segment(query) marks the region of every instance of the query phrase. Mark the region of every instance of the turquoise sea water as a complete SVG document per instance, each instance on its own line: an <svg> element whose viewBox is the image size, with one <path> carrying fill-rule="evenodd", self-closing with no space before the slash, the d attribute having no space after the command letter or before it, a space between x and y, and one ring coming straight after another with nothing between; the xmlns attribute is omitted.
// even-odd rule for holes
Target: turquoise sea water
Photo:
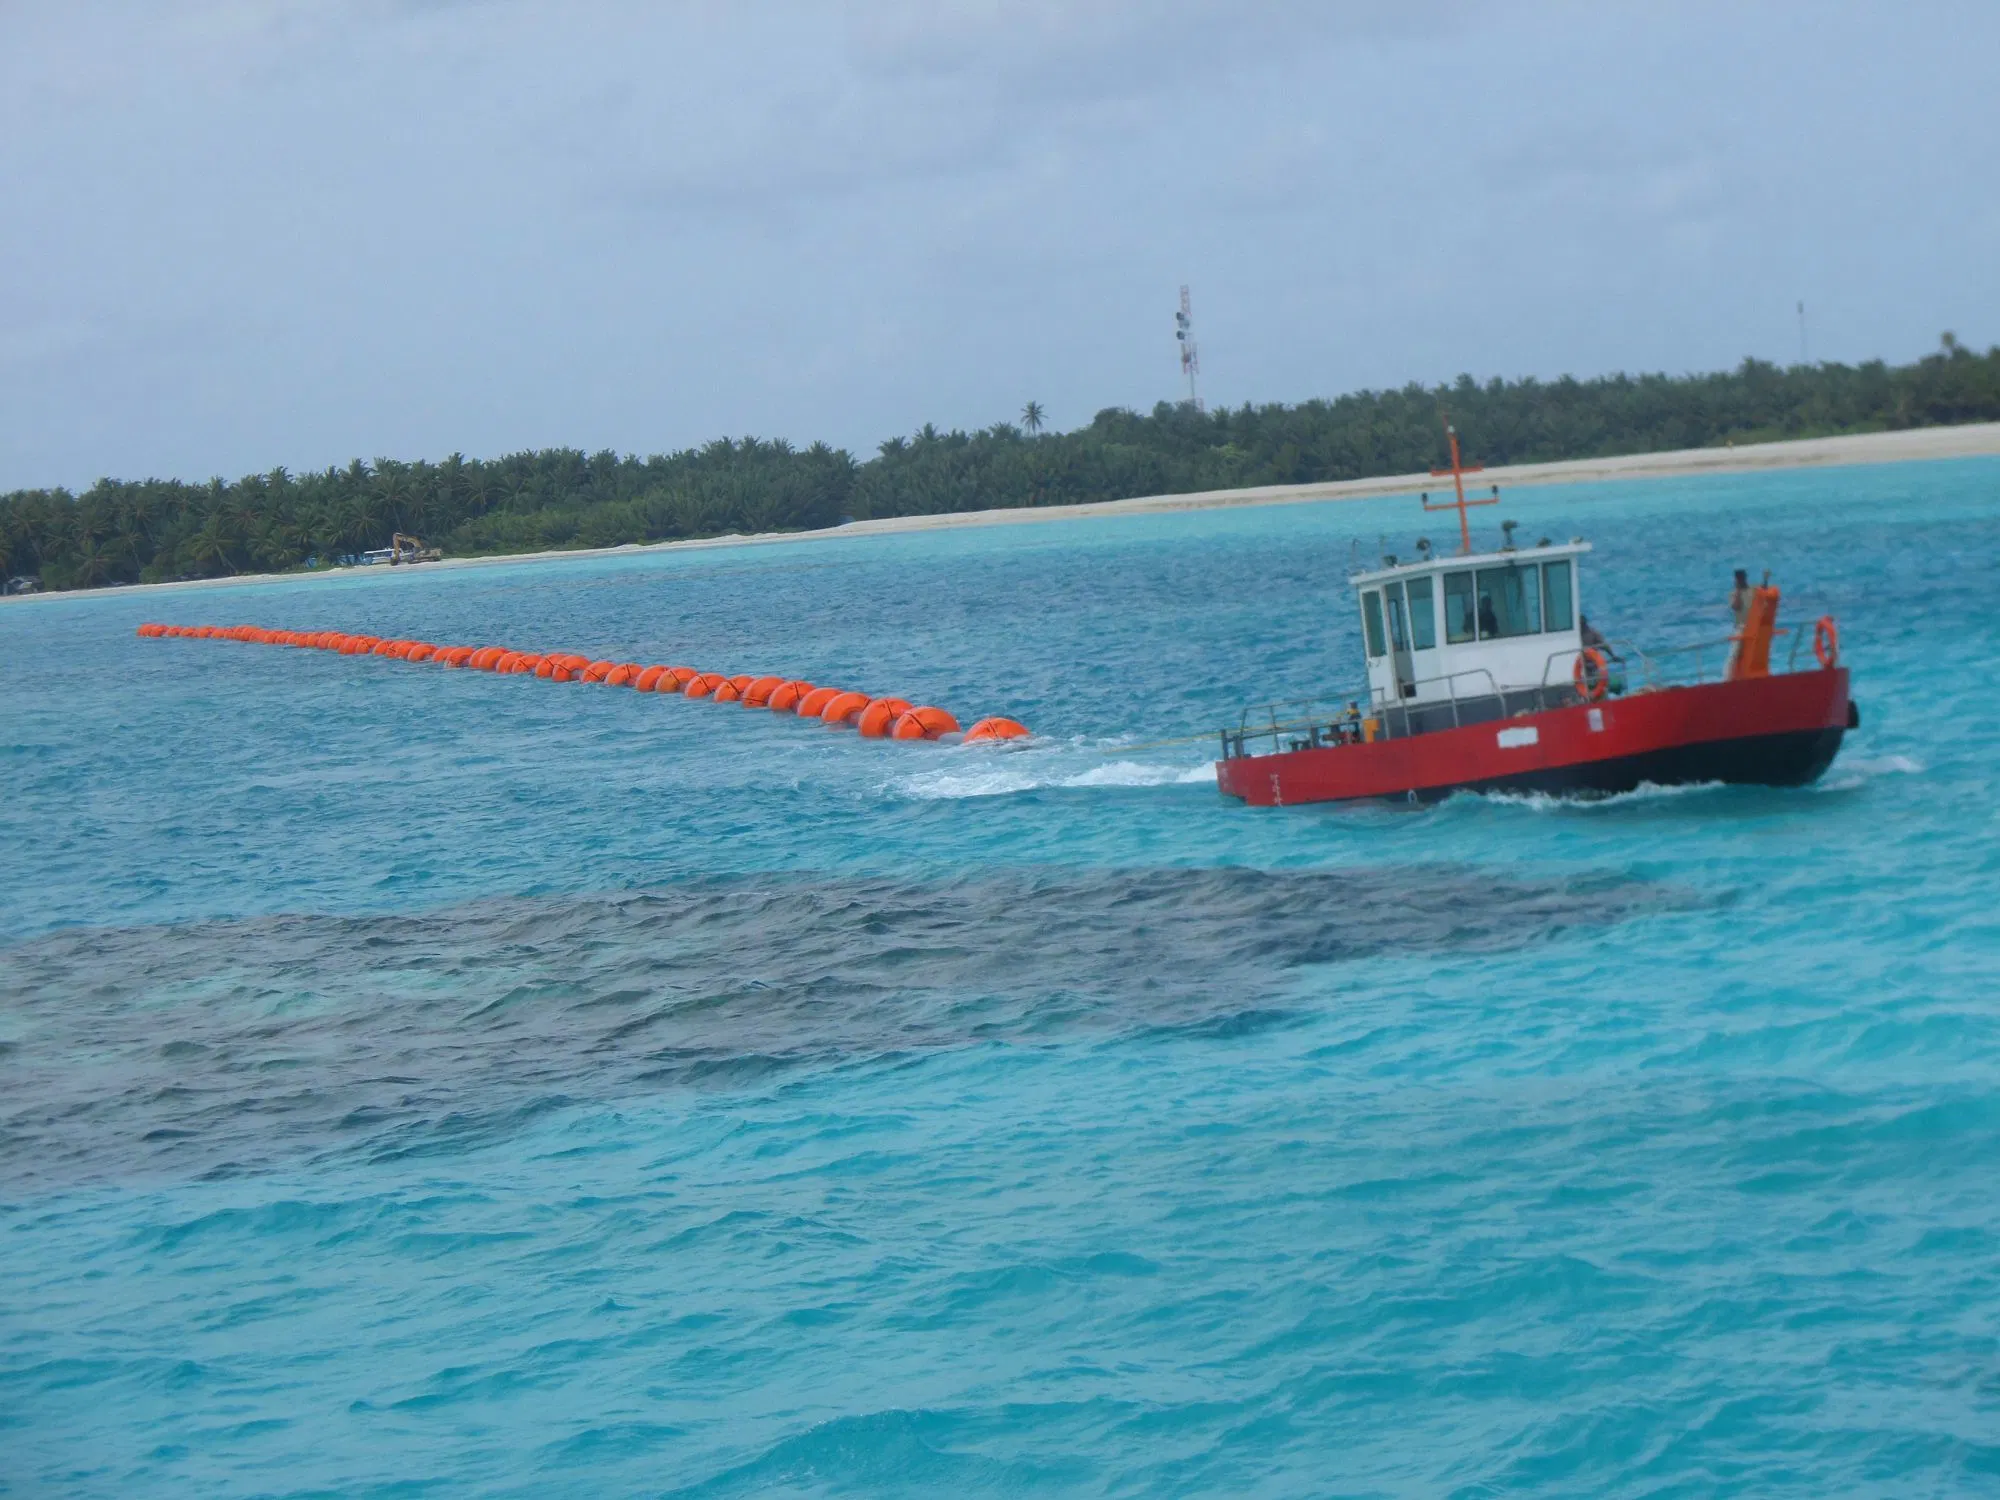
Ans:
<svg viewBox="0 0 2000 1500"><path fill-rule="evenodd" d="M1343 690L1358 674L1345 576L1353 542L1408 551L1415 501L1273 508L41 602L0 614L0 1491L25 1495L1993 1494L2000 1486L2000 703L1994 691L2000 464L1983 461L1512 492L1523 533L1590 537L1585 607L1611 633L1664 643L1719 634L1730 567L1774 570L1790 625L1837 613L1864 724L1811 790L1691 789L1579 806L1534 799L1250 812L1216 794L1201 747L1120 748L1217 726L1245 701ZM237 643L136 640L141 619L346 629L793 674L1028 721L1042 738L1010 752L873 743L736 707Z"/></svg>

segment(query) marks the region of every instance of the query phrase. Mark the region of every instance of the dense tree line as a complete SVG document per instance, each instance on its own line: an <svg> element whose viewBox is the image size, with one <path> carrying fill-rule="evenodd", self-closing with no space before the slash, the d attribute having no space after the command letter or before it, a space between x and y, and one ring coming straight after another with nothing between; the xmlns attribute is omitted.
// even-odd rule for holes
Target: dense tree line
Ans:
<svg viewBox="0 0 2000 1500"><path fill-rule="evenodd" d="M553 448L483 462L454 455L439 463L386 460L294 476L282 468L230 482L100 481L79 495L58 489L0 495L0 577L25 574L50 589L322 566L412 533L456 556L830 526L844 519L1101 501L1137 495L1346 479L1416 471L1442 461L1440 414L1448 410L1470 458L1493 465L2000 419L2000 347L1977 356L1947 335L1939 352L1908 366L1823 364L1785 368L1752 359L1726 374L1456 383L1207 412L1163 402L1148 415L1111 408L1075 432L1041 434L1003 423L971 433L930 428L887 442L865 463L842 450L748 439L647 458Z"/></svg>

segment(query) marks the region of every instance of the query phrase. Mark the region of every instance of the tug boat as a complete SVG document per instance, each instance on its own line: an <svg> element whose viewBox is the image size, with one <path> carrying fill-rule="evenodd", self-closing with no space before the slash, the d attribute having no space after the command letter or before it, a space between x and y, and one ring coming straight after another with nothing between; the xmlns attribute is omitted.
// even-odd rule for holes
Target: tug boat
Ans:
<svg viewBox="0 0 2000 1500"><path fill-rule="evenodd" d="M1833 616L1815 622L1810 661L1798 662L1805 635L1794 633L1785 671L1771 670L1780 592L1766 580L1750 592L1741 627L1726 638L1654 652L1592 631L1581 610L1581 571L1591 547L1584 539L1517 547L1508 521L1498 551L1474 553L1467 509L1499 500L1466 498L1456 434L1447 426L1452 478L1458 499L1425 510L1458 510L1462 544L1457 557L1438 557L1420 540L1414 562L1391 556L1352 574L1367 667L1366 687L1349 698L1259 705L1222 730L1218 785L1252 806L1273 806L1364 799L1429 802L1460 791L1606 796L1642 786L1716 782L1798 787L1819 778L1858 722Z"/></svg>

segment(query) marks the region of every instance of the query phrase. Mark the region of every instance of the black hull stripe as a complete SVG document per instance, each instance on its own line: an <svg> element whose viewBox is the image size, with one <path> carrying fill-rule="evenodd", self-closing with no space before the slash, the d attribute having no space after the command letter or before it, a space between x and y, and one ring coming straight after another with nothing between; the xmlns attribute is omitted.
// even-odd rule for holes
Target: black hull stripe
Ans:
<svg viewBox="0 0 2000 1500"><path fill-rule="evenodd" d="M1554 795L1602 796L1632 791L1642 784L1665 786L1707 782L1800 787L1822 776L1840 748L1846 730L1837 727L1697 743L1479 781L1416 790L1403 796L1423 801L1438 801L1459 791L1494 792L1538 792Z"/></svg>

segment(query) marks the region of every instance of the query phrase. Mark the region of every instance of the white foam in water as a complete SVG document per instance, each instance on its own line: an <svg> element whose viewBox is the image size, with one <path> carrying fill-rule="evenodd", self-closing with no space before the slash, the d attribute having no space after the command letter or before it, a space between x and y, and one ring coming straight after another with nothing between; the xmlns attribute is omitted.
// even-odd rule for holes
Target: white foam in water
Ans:
<svg viewBox="0 0 2000 1500"><path fill-rule="evenodd" d="M1905 756L1892 754L1879 757L1860 757L1842 760L1836 763L1843 769L1867 775L1894 774L1920 774L1927 769L1922 763Z"/></svg>
<svg viewBox="0 0 2000 1500"><path fill-rule="evenodd" d="M1017 764L970 767L959 766L928 772L891 784L889 789L900 795L923 799L945 799L1005 795L1044 788L1146 787L1214 783L1214 764L1207 762L1195 767L1123 760L1094 765L1080 771L1072 769L1074 762L1065 756L1060 762L1051 757L1045 769L1023 770Z"/></svg>
<svg viewBox="0 0 2000 1500"><path fill-rule="evenodd" d="M1909 757L1892 754L1887 756L1844 758L1837 760L1830 775L1819 783L1819 789L1825 791L1850 791L1863 785L1872 777L1896 774L1921 774L1927 769L1923 764Z"/></svg>
<svg viewBox="0 0 2000 1500"><path fill-rule="evenodd" d="M1187 781L1187 772L1181 767L1125 761L1116 761L1088 770L1057 784L1073 787L1100 786L1146 786L1178 784ZM1204 766L1204 774L1213 774Z"/></svg>
<svg viewBox="0 0 2000 1500"><path fill-rule="evenodd" d="M1499 803L1540 813L1560 813L1598 810L1647 801L1695 795L1714 790L1723 784L1715 780L1662 786L1645 781L1630 791L1595 797L1558 796L1540 792L1493 791L1481 793L1457 792L1448 800L1453 803Z"/></svg>

